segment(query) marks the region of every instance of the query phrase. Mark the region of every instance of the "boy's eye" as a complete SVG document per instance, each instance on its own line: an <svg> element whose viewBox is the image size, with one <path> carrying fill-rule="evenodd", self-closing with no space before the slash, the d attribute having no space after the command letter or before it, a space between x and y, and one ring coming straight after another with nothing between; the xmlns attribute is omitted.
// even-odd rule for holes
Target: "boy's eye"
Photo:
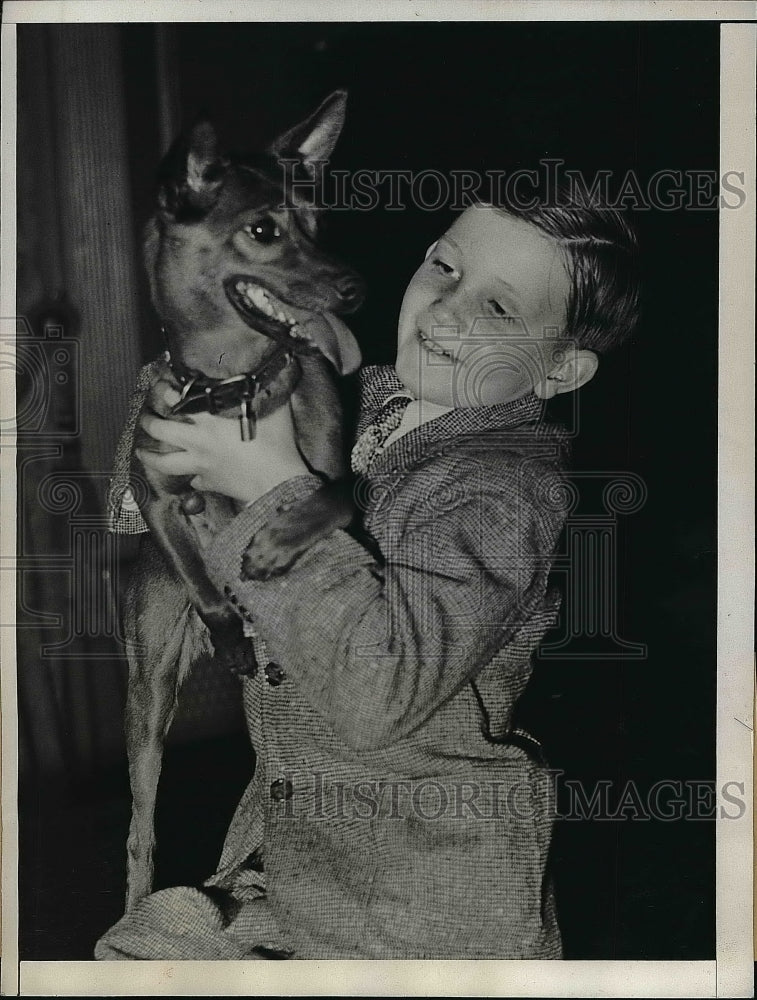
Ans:
<svg viewBox="0 0 757 1000"><path fill-rule="evenodd" d="M510 314L500 303L493 299L490 299L489 303L496 315L509 321L514 321L515 317Z"/></svg>
<svg viewBox="0 0 757 1000"><path fill-rule="evenodd" d="M429 265L446 277L460 278L460 275L456 268L445 261L441 255L434 255L440 245L438 240L429 246L425 254L424 260L429 261Z"/></svg>
<svg viewBox="0 0 757 1000"><path fill-rule="evenodd" d="M455 278L459 277L459 273L455 267L449 264L440 257L434 255L431 259L431 265L438 271L445 276Z"/></svg>

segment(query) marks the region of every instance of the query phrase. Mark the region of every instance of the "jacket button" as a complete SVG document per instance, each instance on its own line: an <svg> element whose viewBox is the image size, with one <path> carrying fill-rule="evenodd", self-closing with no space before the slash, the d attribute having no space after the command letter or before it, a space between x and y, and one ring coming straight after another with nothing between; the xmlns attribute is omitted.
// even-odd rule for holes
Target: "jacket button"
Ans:
<svg viewBox="0 0 757 1000"><path fill-rule="evenodd" d="M270 797L275 801L282 801L290 799L293 793L293 789L292 782L288 779L281 778L274 781L270 787Z"/></svg>
<svg viewBox="0 0 757 1000"><path fill-rule="evenodd" d="M274 662L268 662L265 667L265 673L268 684L273 687L280 685L285 678L286 675L284 669L278 664Z"/></svg>

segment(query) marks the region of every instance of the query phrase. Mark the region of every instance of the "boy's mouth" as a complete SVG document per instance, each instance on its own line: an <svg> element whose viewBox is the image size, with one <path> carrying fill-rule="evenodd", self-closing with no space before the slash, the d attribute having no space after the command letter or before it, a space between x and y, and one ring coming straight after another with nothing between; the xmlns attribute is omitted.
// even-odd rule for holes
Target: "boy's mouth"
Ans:
<svg viewBox="0 0 757 1000"><path fill-rule="evenodd" d="M416 330L416 338L425 350L437 356L445 358L453 362L457 360L454 355L431 338L420 329Z"/></svg>

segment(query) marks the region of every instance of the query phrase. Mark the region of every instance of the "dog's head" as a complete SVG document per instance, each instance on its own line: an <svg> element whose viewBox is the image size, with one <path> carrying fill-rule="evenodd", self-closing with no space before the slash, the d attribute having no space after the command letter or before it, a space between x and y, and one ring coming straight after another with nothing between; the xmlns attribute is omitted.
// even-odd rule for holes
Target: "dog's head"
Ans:
<svg viewBox="0 0 757 1000"><path fill-rule="evenodd" d="M332 152L344 123L346 94L336 90L309 117L280 136L260 156L240 158L220 155L214 126L202 119L174 143L160 167L158 206L146 229L144 251L154 304L166 327L173 356L188 365L220 379L253 368L275 341L290 343L298 353L321 352L341 374L356 370L360 362L360 351L351 333L338 316L358 308L364 291L358 275L316 246L318 205L292 197L293 186L286 183L295 168L310 182L311 193L317 191L319 166Z"/></svg>

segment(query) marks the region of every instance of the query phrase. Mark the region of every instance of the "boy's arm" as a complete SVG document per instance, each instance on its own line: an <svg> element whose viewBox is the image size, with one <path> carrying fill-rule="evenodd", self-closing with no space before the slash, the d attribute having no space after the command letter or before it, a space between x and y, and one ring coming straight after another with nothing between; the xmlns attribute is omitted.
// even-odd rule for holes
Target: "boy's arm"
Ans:
<svg viewBox="0 0 757 1000"><path fill-rule="evenodd" d="M488 487L477 490L402 535L396 556L380 567L365 548L342 530L313 545L284 576L265 581L240 580L241 554L254 533L283 505L305 498L321 484L315 476L302 476L284 483L242 512L207 546L206 557L211 578L263 637L272 658L281 662L307 699L346 743L363 750L389 744L412 731L491 659L495 652L517 634L519 643L535 645L557 613L543 603L550 560L563 519L553 511L550 521L529 491L519 490L516 500Z"/></svg>

